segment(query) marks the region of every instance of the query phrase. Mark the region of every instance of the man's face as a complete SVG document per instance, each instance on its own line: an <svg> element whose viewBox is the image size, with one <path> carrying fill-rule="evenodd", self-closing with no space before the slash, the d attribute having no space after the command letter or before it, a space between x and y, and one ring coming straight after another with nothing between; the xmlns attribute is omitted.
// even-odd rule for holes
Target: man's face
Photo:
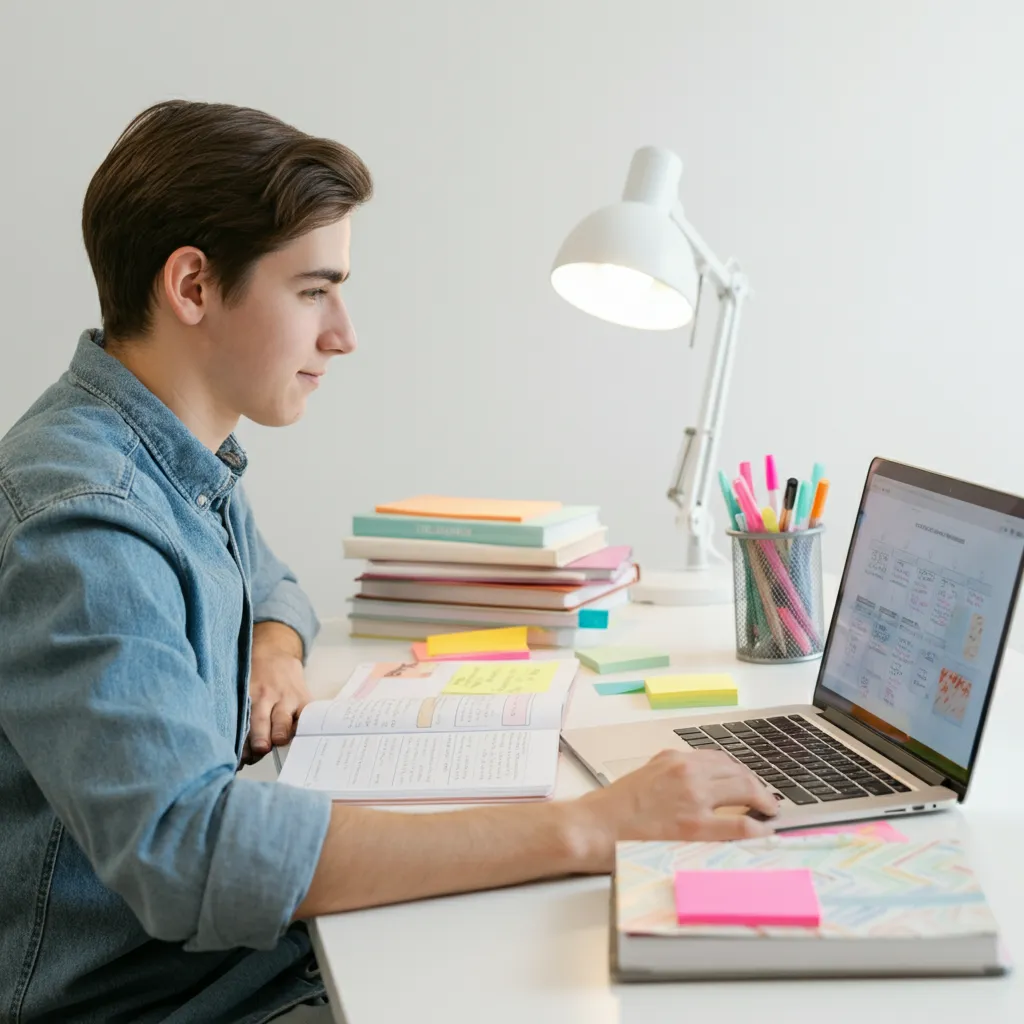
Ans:
<svg viewBox="0 0 1024 1024"><path fill-rule="evenodd" d="M350 220L349 216L301 236L286 247L261 258L253 268L241 300L227 307L215 290L204 317L205 333L209 341L208 359L215 376L215 386L226 406L262 425L279 426L295 422L304 414L307 396L315 390L332 356L354 351L357 340L341 294L341 283L348 274L350 263Z"/></svg>

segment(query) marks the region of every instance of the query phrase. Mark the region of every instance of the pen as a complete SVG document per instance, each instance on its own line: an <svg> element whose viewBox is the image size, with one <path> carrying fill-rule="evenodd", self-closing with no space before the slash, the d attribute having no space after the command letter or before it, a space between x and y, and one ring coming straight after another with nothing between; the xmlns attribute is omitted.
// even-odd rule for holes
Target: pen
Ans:
<svg viewBox="0 0 1024 1024"><path fill-rule="evenodd" d="M778 478L775 460L774 456L769 454L765 458L765 465L766 487L768 494L768 501L777 518L780 512L779 499Z"/></svg>
<svg viewBox="0 0 1024 1024"><path fill-rule="evenodd" d="M809 523L811 529L820 525L829 490L829 480L823 478L818 483L811 512Z"/></svg>
<svg viewBox="0 0 1024 1024"><path fill-rule="evenodd" d="M740 475L745 481L749 489L752 499L755 494L755 490L751 466L751 462L741 462L739 466L739 471Z"/></svg>
<svg viewBox="0 0 1024 1024"><path fill-rule="evenodd" d="M805 528L810 509L812 494L811 490L807 481L802 481L799 483L797 495L796 511L794 519L794 529L800 529Z"/></svg>
<svg viewBox="0 0 1024 1024"><path fill-rule="evenodd" d="M730 519L734 529L738 528L738 516L740 513L740 508L730 485L724 471L719 470L718 477L720 486Z"/></svg>
<svg viewBox="0 0 1024 1024"><path fill-rule="evenodd" d="M763 521L760 513L757 508L751 489L745 479L741 476L736 478L733 482L733 487L737 500L746 519L748 532L763 532Z"/></svg>
<svg viewBox="0 0 1024 1024"><path fill-rule="evenodd" d="M761 512L764 528L768 532L780 532L780 525L774 509L767 505Z"/></svg>
<svg viewBox="0 0 1024 1024"><path fill-rule="evenodd" d="M815 462L812 470L812 474L810 486L810 493L812 497L816 494L818 483L825 475L825 467L823 463L819 462Z"/></svg>
<svg viewBox="0 0 1024 1024"><path fill-rule="evenodd" d="M779 525L780 532L788 532L795 526L794 521L793 512L796 502L798 487L798 482L797 478L788 478L783 501L783 509Z"/></svg>

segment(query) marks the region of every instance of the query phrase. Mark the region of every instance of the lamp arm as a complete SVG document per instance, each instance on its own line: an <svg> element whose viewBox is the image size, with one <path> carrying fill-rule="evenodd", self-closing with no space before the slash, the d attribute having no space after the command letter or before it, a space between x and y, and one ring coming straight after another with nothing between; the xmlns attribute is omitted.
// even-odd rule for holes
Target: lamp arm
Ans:
<svg viewBox="0 0 1024 1024"><path fill-rule="evenodd" d="M699 268L714 280L719 299L719 315L712 355L705 384L698 426L687 430L676 476L667 496L680 507L687 532L686 568L695 569L707 567L710 548L710 519L708 507L734 357L742 304L749 292L748 280L733 260L722 264L682 215L679 204L672 216L694 249Z"/></svg>

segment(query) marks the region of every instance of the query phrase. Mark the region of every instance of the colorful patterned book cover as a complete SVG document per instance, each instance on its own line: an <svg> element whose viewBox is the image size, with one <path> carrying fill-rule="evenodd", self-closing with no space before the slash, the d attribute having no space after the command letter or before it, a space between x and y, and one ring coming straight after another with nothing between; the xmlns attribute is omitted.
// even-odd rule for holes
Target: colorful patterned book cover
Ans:
<svg viewBox="0 0 1024 1024"><path fill-rule="evenodd" d="M828 939L933 938L997 934L997 924L960 843L952 839L920 843L891 843L860 836L773 837L729 843L619 842L616 871L617 924L620 931L632 934L678 936L823 938ZM673 883L675 871L788 869L810 868L822 910L821 928L683 926L677 925Z"/></svg>

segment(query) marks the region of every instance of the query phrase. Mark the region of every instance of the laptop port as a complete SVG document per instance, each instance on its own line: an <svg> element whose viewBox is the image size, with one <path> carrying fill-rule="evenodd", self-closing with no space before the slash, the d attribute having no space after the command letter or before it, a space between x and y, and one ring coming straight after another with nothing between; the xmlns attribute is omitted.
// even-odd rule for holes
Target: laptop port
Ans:
<svg viewBox="0 0 1024 1024"><path fill-rule="evenodd" d="M925 810L925 805L914 805L912 808L913 811L921 811Z"/></svg>

